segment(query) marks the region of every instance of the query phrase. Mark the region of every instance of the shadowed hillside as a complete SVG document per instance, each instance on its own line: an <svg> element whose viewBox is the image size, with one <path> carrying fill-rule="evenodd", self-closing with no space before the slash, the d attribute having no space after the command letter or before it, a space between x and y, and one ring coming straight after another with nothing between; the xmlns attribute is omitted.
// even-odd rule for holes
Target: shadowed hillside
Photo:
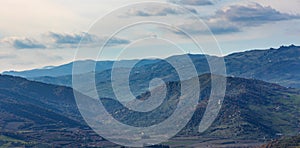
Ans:
<svg viewBox="0 0 300 148"><path fill-rule="evenodd" d="M92 145L96 144L100 145L113 146L88 128L78 112L75 102L72 89L65 87L45 84L26 80L22 78L9 76L0 76L0 113L2 118L0 119L1 135L0 141L11 144L15 140L15 146L20 145L44 145L48 143L60 146ZM210 74L206 74L199 77L201 85L201 93L198 107L191 120L188 124L177 136L180 137L200 136L204 138L221 139L229 139L265 141L269 139L278 138L278 134L283 136L295 135L299 132L300 100L300 96L297 90L283 87L278 85L257 80L227 77L227 89L225 99L221 110L218 117L210 128L203 133L198 133L198 126L204 112L210 92ZM147 126L161 122L168 117L176 106L177 98L181 82L167 82L168 96L160 107L158 111L153 111L140 114L127 109L113 99L101 99L107 110L118 120L129 125L140 126ZM150 96L147 92L139 96L138 99L145 99ZM184 81L185 84L193 79ZM198 143L202 141L193 141Z"/></svg>

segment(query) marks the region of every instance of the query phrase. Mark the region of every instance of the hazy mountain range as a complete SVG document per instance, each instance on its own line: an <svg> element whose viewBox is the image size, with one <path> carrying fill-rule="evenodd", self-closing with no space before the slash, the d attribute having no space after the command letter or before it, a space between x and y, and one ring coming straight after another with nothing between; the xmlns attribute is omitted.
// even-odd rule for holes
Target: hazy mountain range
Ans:
<svg viewBox="0 0 300 148"><path fill-rule="evenodd" d="M245 78L257 79L277 84L288 87L300 88L300 47L292 45L290 46L282 46L278 49L256 50L250 50L245 52L235 53L223 57L226 64L227 75ZM17 72L11 71L2 73L4 74L24 77L29 79L46 83L67 86L72 86L72 63L45 69L39 69ZM162 74L174 72L172 66L162 60L156 59L150 59L146 60L139 61L135 66L132 73L145 71L144 77L149 77L149 70L156 69L154 73ZM189 54L196 68L199 75L210 72L207 58L218 60L219 57L206 55L193 55ZM95 71L99 78L99 81L108 81L110 78L110 70L115 62L111 61L101 61L96 63L96 67ZM137 62L137 60L126 60L124 61L118 61L118 66L114 67L118 69L130 67L131 64ZM184 55L168 57L167 59L175 59L179 62ZM93 61L78 61L83 67ZM73 73L76 75L84 74L88 71L80 71L80 73Z"/></svg>
<svg viewBox="0 0 300 148"><path fill-rule="evenodd" d="M73 66L73 62L70 63L58 66L47 66L43 68L30 70L23 71L17 72L19 71L9 71L3 72L3 74L8 75L23 77L28 78L41 77L46 76L53 77L57 77L61 76L70 75L74 72L72 70ZM112 69L113 65L116 61L100 61L96 63L95 71L100 72L105 70ZM126 68L132 64L133 63L135 63L140 60L120 60L122 61L117 61L118 65L114 67L117 68ZM155 59L147 60L147 59L139 62L136 66L141 66L158 62L160 60ZM85 60L81 61L75 61L76 64L80 65L80 67L84 67L90 64L95 62L96 61L88 60ZM81 74L86 73L91 71L82 71L73 74Z"/></svg>

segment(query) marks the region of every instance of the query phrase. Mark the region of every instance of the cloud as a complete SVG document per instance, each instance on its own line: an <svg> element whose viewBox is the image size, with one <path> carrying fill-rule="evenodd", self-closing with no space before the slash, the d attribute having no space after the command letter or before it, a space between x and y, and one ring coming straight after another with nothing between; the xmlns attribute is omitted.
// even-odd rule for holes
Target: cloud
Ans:
<svg viewBox="0 0 300 148"><path fill-rule="evenodd" d="M122 38L118 38L114 37L116 38L111 38L107 43L108 46L112 46L124 44L128 44L131 42L129 40L121 39Z"/></svg>
<svg viewBox="0 0 300 148"><path fill-rule="evenodd" d="M100 44L98 43L104 42L108 39L109 39L106 45L107 46L116 46L124 44L128 44L132 41L116 37L109 38L104 36L100 37L87 33L61 33L49 32L45 34L44 34L39 37L38 36L38 40L24 37L7 37L0 40L0 45L4 47L8 47L16 49L51 49L72 48L76 48L80 42L82 46L91 47L95 47Z"/></svg>
<svg viewBox="0 0 300 148"><path fill-rule="evenodd" d="M1 60L6 59L13 59L17 57L16 55L8 54L0 54L0 58Z"/></svg>
<svg viewBox="0 0 300 148"><path fill-rule="evenodd" d="M9 38L5 38L0 41L1 43L5 43L11 45L9 46L13 46L16 49L43 49L47 47L44 44L40 43L37 41L33 39L26 38L10 37Z"/></svg>
<svg viewBox="0 0 300 148"><path fill-rule="evenodd" d="M100 42L105 42L106 37L98 37L98 36L83 32L84 33L59 33L49 32L47 36L48 36L53 43L56 48L75 47L76 47L80 42L82 46L95 46ZM123 44L129 44L130 42L129 40L113 37L107 42L107 46L115 46Z"/></svg>
<svg viewBox="0 0 300 148"><path fill-rule="evenodd" d="M215 34L216 35L227 34L239 32L241 31L239 27L233 24L231 24L227 22L217 21L218 22L212 21L206 21L206 26L207 24L208 28L202 25L198 25L197 23L192 23L188 24L188 23L180 25L179 28L180 28L186 32L192 34L199 34L207 35L211 33ZM178 31L175 31L176 34L183 35L183 33Z"/></svg>
<svg viewBox="0 0 300 148"><path fill-rule="evenodd" d="M213 5L213 2L210 0L172 0L174 1L170 1L177 4L186 5L198 6Z"/></svg>
<svg viewBox="0 0 300 148"><path fill-rule="evenodd" d="M300 17L299 15L293 15L285 13L282 13L274 9L269 6L265 7L257 3L253 3L249 5L233 5L223 9L216 12L215 16L212 17L216 18L220 18L237 24L243 26L256 26L271 22L272 22L295 19L299 19Z"/></svg>
<svg viewBox="0 0 300 148"><path fill-rule="evenodd" d="M84 44L96 42L98 38L94 35L91 35L87 33L61 33L49 32L48 35L48 37L50 37L54 43L59 44L78 44L81 40L83 36L86 39L81 42L84 43Z"/></svg>
<svg viewBox="0 0 300 148"><path fill-rule="evenodd" d="M254 27L262 25L268 23L280 21L296 19L300 19L300 15L294 15L280 12L270 7L265 7L257 3L253 3L248 5L232 5L224 8L215 12L215 14L209 17L202 19L207 25L213 34L218 35L235 33L243 31L244 28L250 27ZM205 27L200 27L199 25L191 23L185 23L179 27L189 32L195 34L207 34L209 33ZM178 34L183 34L178 32L174 32Z"/></svg>
<svg viewBox="0 0 300 148"><path fill-rule="evenodd" d="M226 34L240 32L241 30L238 26L228 22L222 21L214 21L210 20L205 23L207 24L209 28L212 33L218 35L222 34Z"/></svg>
<svg viewBox="0 0 300 148"><path fill-rule="evenodd" d="M153 7L149 7L147 8L142 10L138 9L132 9L127 12L127 15L130 16L139 16L144 17L155 16L159 16L176 15L184 14L188 13L184 11L179 9L169 7L161 8ZM196 9L188 8L190 12L195 13L197 13Z"/></svg>

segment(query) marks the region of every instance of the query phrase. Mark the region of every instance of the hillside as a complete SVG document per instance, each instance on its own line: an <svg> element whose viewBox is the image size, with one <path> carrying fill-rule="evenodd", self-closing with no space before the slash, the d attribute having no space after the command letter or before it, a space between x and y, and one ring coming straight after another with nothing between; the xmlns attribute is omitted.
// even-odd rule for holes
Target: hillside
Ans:
<svg viewBox="0 0 300 148"><path fill-rule="evenodd" d="M232 139L264 141L278 137L278 134L285 135L294 135L299 132L300 100L300 94L298 90L286 88L278 85L252 79L234 78L231 77L227 78L228 84L224 103L218 117L211 127L204 133L198 133L198 126L207 104L207 100L210 90L210 75L206 74L199 77L201 84L201 96L199 99L199 105L190 122L177 136L181 137L200 136L205 138L222 139ZM72 89L65 87L45 84L26 80L22 78L9 76L0 76L0 110L1 117L0 122L2 143L6 141L19 141L15 146L24 144L31 145L51 143L58 146L77 146L83 144L91 145L96 143L100 145L112 145L104 140L87 127L80 116L75 104ZM107 110L118 120L127 124L137 126L148 126L162 121L172 114L178 93L181 81L167 82L168 93L168 97L157 111L148 112L143 114L131 111L125 108L113 99L101 99ZM146 92L138 97L140 99L146 99L150 95ZM187 83L193 79L183 82Z"/></svg>
<svg viewBox="0 0 300 148"><path fill-rule="evenodd" d="M300 118L299 120L300 112L299 108L300 100L299 91L282 87L278 85L264 82L263 81L239 78L227 78L227 83L228 81L225 99L221 110L219 116L210 129L204 134L217 137L230 137L250 139L255 137L257 139L265 139L277 137L279 135L294 135L298 133L300 129ZM193 118L197 120L199 118Z"/></svg>
<svg viewBox="0 0 300 148"><path fill-rule="evenodd" d="M22 146L37 146L42 147L71 146L75 147L82 146L86 146L95 144L100 141L109 145L109 143L104 141L101 137L96 135L93 131L89 129L81 117L77 109L73 95L73 90L70 88L45 84L38 82L29 81L23 78L0 75L0 145L13 147Z"/></svg>
<svg viewBox="0 0 300 148"><path fill-rule="evenodd" d="M262 146L260 147L263 148L284 148L282 147L287 148L296 148L300 147L300 136L294 136L290 137L286 137L276 140L273 141L269 143Z"/></svg>
<svg viewBox="0 0 300 148"><path fill-rule="evenodd" d="M227 87L225 99L219 115L213 125L205 133L199 134L198 131L198 125L205 110L210 92L210 74L206 74L199 77L201 85L201 98L199 98L199 105L192 119L183 131L181 131L180 135L201 135L205 137L244 139L252 139L259 140L276 138L278 134L283 135L296 135L300 130L300 118L299 120L300 112L299 108L300 102L300 91L293 89L289 89L278 85L265 82L258 80L238 78L231 77L227 78ZM115 106L110 111L114 116L116 118L125 123L136 126L147 126L158 123L167 117L159 113L163 112L166 114L172 114L176 100L178 93L180 90L180 82L168 82L167 88L171 92L168 92L170 100L168 100L161 105L159 110L154 112L150 112L146 114L133 112L124 108L120 103L112 99L105 99L108 106ZM147 93L138 98L146 99L149 95ZM185 83L193 80L186 80Z"/></svg>

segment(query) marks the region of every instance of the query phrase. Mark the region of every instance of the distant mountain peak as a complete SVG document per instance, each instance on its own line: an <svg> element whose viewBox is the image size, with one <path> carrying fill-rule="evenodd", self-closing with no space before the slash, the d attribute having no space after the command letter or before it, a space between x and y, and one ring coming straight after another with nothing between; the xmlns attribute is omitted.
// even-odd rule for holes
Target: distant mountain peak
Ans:
<svg viewBox="0 0 300 148"><path fill-rule="evenodd" d="M292 44L288 46L281 45L283 46L280 46L280 48L292 48L296 47L299 48L300 46L297 46L293 44Z"/></svg>

